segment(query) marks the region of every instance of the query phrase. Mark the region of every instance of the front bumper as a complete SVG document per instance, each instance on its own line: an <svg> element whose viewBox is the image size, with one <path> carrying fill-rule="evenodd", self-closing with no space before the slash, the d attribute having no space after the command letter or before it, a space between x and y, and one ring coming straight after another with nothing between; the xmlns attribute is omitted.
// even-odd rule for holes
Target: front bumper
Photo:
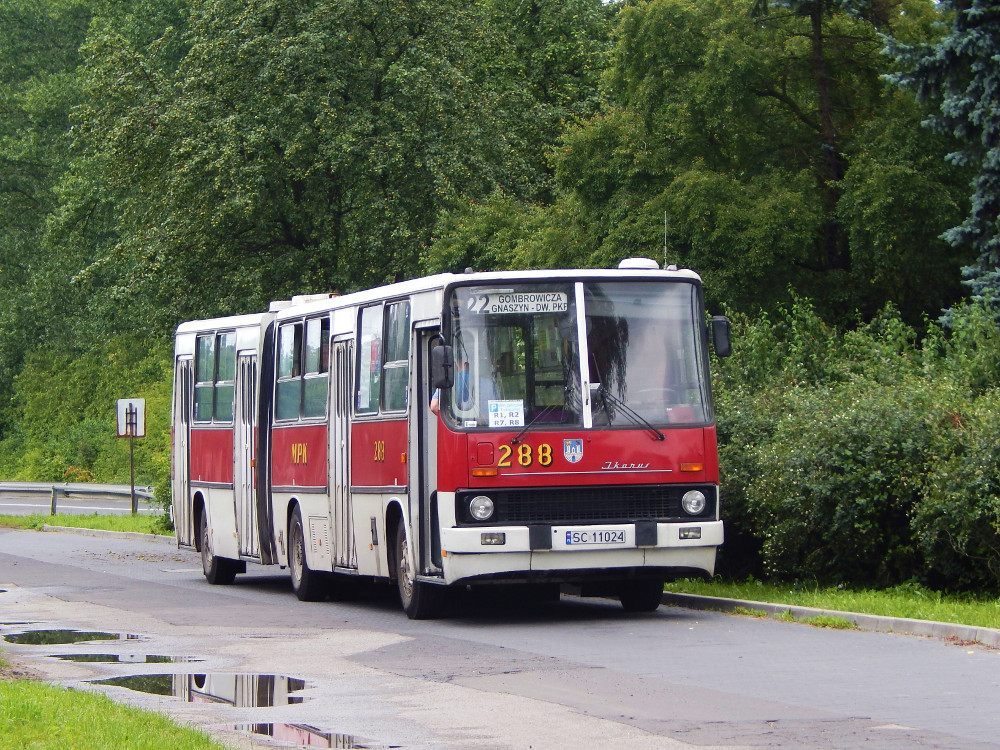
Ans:
<svg viewBox="0 0 1000 750"><path fill-rule="evenodd" d="M619 524L592 526L506 526L447 528L441 531L442 567L446 584L483 578L542 578L547 575L570 580L574 571L580 571L581 581L594 576L597 570L604 577L611 571L646 572L669 576L671 571L698 572L713 576L717 548L724 540L723 521L694 521L682 523ZM612 541L566 546L566 531L576 532L578 538L610 539ZM496 544L497 534L503 534L503 544ZM684 535L694 537L696 529L700 534L699 538L680 538ZM484 535L488 535L492 543L484 544Z"/></svg>

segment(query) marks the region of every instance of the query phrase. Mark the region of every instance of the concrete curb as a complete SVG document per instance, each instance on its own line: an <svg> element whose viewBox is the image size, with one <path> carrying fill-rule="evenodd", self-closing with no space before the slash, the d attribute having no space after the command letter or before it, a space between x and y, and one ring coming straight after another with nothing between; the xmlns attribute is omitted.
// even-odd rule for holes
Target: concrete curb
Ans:
<svg viewBox="0 0 1000 750"><path fill-rule="evenodd" d="M155 535L136 532L121 532L106 530L98 530L74 527L56 526L44 524L41 530L45 532L73 533L79 535L94 537L111 538L135 541L144 541L158 543L165 543L176 547L176 539L172 536Z"/></svg>
<svg viewBox="0 0 1000 750"><path fill-rule="evenodd" d="M762 611L773 617L789 615L798 621L823 616L839 618L849 622L859 629L867 631L925 636L961 642L975 643L994 648L1000 648L1000 630L949 623L902 618L889 617L747 600L736 600L688 594L664 593L663 604L698 610L708 610L732 613L739 609Z"/></svg>

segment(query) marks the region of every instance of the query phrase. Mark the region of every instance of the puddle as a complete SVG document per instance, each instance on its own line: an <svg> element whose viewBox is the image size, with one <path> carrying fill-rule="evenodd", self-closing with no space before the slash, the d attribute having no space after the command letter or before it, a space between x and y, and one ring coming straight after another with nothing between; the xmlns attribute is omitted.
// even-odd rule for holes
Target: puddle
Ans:
<svg viewBox="0 0 1000 750"><path fill-rule="evenodd" d="M384 744L351 735L325 732L309 725L263 723L265 724L240 724L228 728L236 731L269 737L276 740L297 745L302 747L368 749L372 750L399 747Z"/></svg>
<svg viewBox="0 0 1000 750"><path fill-rule="evenodd" d="M78 662L107 663L186 663L204 661L193 657L140 654L106 654L89 653L81 654L50 655L50 658Z"/></svg>
<svg viewBox="0 0 1000 750"><path fill-rule="evenodd" d="M62 630L35 630L3 636L5 641L12 643L31 645L57 645L90 641L125 640L140 640L142 636L130 634L90 631Z"/></svg>
<svg viewBox="0 0 1000 750"><path fill-rule="evenodd" d="M276 675L254 674L150 674L146 675L136 675L91 681L92 684L122 687L139 692L174 697L193 703L214 702L249 708L280 706L302 703L303 697L290 695L305 688L306 683L302 679Z"/></svg>

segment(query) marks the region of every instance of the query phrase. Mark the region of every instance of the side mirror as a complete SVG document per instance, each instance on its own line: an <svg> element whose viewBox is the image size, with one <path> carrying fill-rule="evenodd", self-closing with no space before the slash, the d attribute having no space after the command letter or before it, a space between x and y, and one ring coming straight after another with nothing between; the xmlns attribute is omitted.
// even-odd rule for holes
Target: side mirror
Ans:
<svg viewBox="0 0 1000 750"><path fill-rule="evenodd" d="M431 349L431 384L433 388L449 388L453 386L454 382L454 366L453 347L445 345L440 345Z"/></svg>
<svg viewBox="0 0 1000 750"><path fill-rule="evenodd" d="M730 322L726 316L714 316L710 319L711 335L715 353L718 357L729 357L732 353L732 349L730 331Z"/></svg>

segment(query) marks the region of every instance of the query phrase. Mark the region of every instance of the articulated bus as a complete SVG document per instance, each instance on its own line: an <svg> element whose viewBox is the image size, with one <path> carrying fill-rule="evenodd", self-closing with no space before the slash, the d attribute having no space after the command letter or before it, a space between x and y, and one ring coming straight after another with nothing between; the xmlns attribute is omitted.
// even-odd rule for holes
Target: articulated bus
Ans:
<svg viewBox="0 0 1000 750"><path fill-rule="evenodd" d="M272 304L267 312L183 323L176 332L173 414L172 502L178 545L200 551L205 578L212 584L228 584L251 563L289 568L293 590L304 601L347 592L356 580L396 580L403 608L412 619L437 616L449 587L523 583L557 595L560 586L583 595L617 596L630 612L656 609L666 580L680 576L712 576L722 535L716 438L709 384L709 347L722 357L730 352L728 320L705 316L700 276L646 259L626 259L615 269L439 274L345 295L310 296Z"/></svg>

